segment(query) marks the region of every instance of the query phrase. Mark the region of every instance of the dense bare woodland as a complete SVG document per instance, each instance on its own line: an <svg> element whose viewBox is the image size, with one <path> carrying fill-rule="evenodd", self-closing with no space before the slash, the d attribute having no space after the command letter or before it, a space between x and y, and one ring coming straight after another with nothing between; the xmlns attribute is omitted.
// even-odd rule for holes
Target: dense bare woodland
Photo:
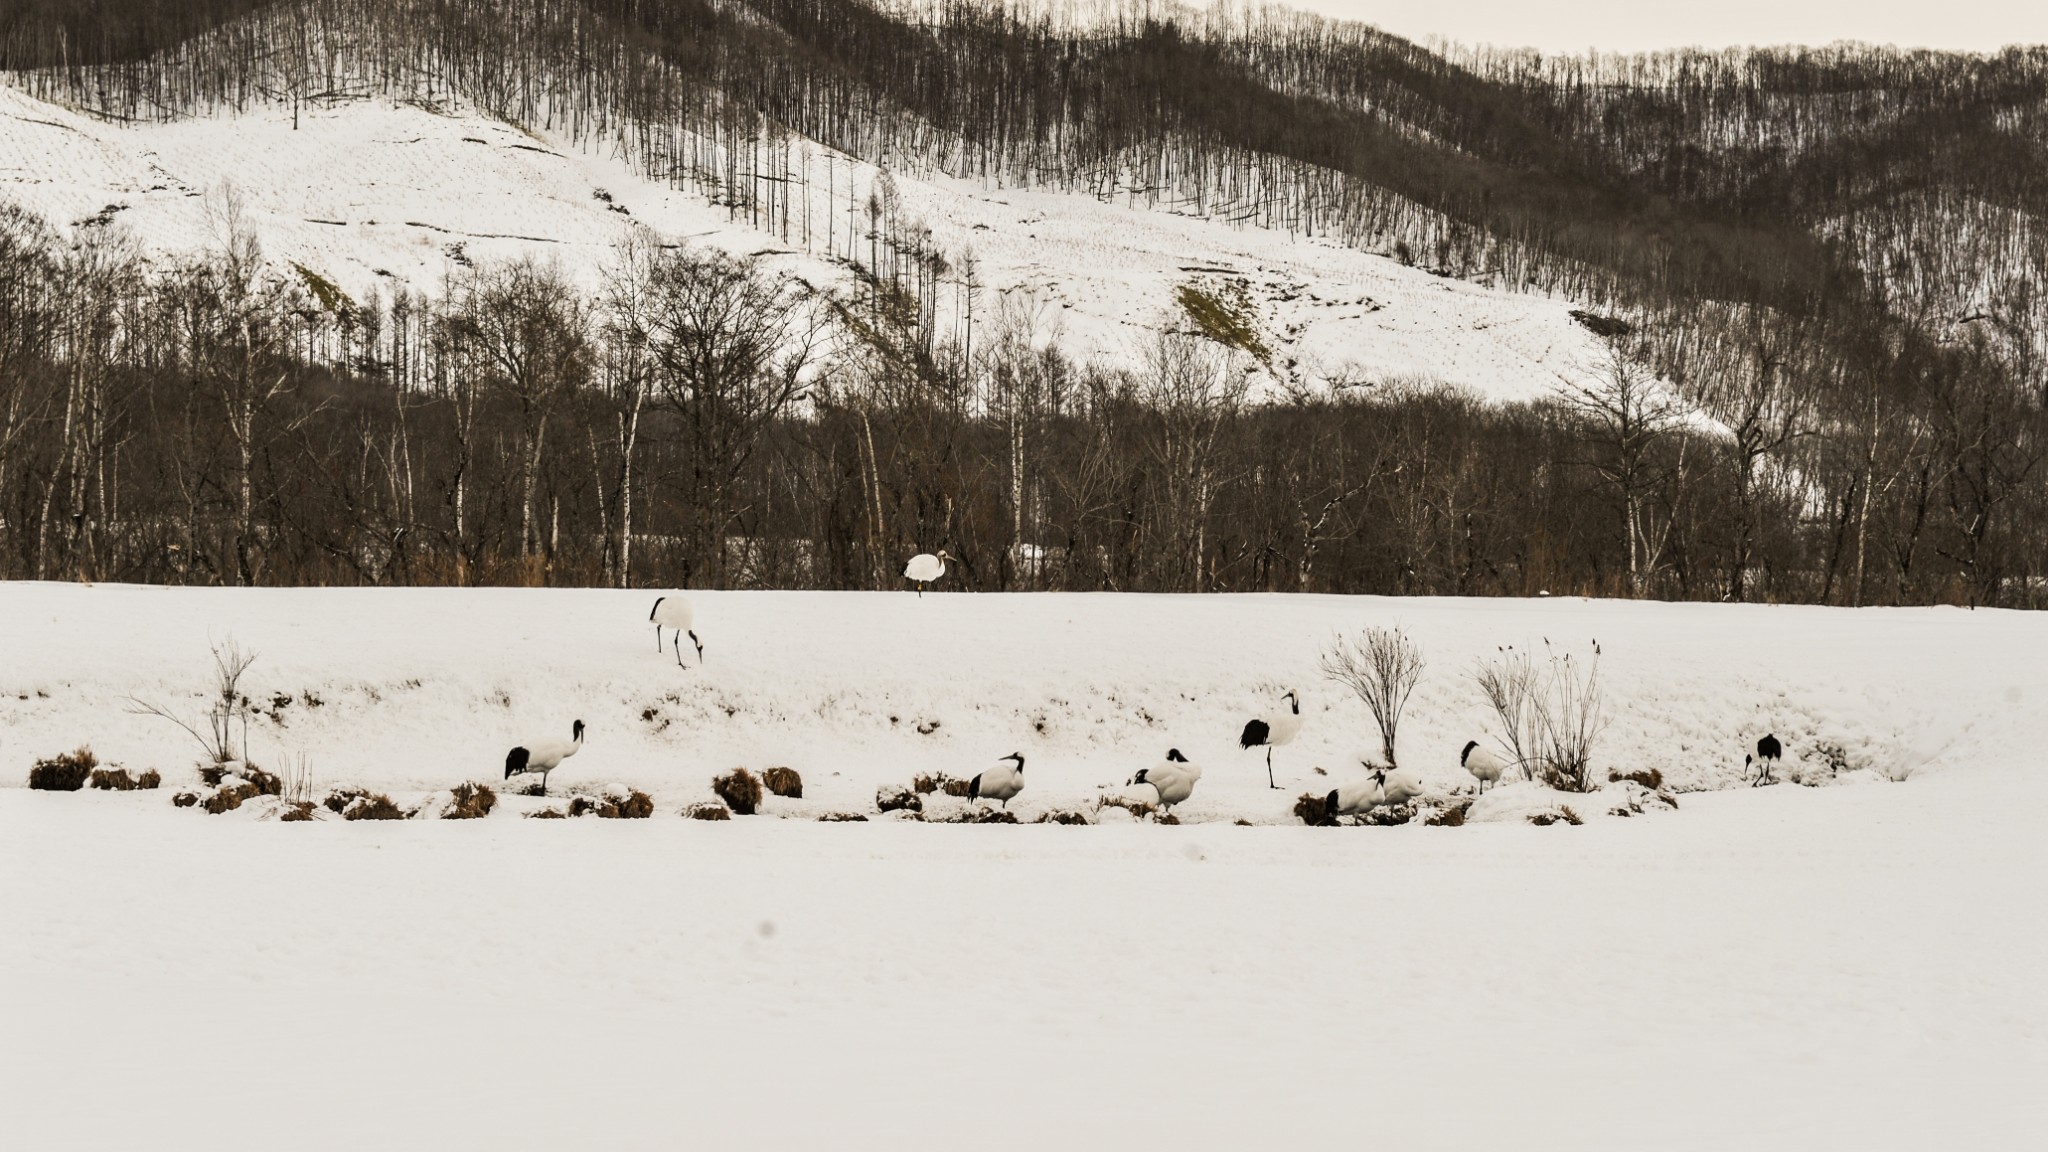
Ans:
<svg viewBox="0 0 2048 1152"><path fill-rule="evenodd" d="M472 265L440 284L357 303L310 270L265 261L228 188L211 194L218 243L203 260L149 261L115 220L44 221L0 203L0 576L208 583L665 583L718 587L888 587L909 552L946 546L968 588L1613 594L1819 602L2039 605L2048 600L2048 231L2048 48L1983 57L1861 49L1573 59L1488 51L1433 53L1367 28L1278 12L1232 16L1102 13L1077 26L962 3L887 10L848 0L161 2L32 0L0 14L0 69L27 91L118 121L369 99L467 99L510 121L615 142L649 178L698 191L754 226L855 269L862 292L826 295L739 258L644 237L621 244L602 292L583 293L545 264ZM886 179L853 184L838 154L893 168L1039 185L1340 241L1451 276L1578 300L1610 358L1539 404L1483 405L1445 381L1389 380L1253 405L1245 369L1261 350L1213 300L1181 300L1188 321L1126 370L1068 359L1029 314L980 292L974 265L897 217Z"/></svg>

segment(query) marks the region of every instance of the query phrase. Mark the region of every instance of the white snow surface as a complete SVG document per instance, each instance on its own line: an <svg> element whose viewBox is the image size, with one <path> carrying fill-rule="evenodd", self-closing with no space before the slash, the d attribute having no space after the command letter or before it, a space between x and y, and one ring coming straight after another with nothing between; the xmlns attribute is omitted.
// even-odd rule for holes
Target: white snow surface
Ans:
<svg viewBox="0 0 2048 1152"><path fill-rule="evenodd" d="M32 1148L1097 1147L2024 1148L2048 1125L2048 1000L2041 978L2047 717L2038 661L2048 617L2008 612L1335 597L691 592L708 663L683 670L652 650L651 591L207 590L0 583L0 1106L10 1144ZM1613 722L1598 747L1600 768L1663 770L1681 806L1621 820L1584 799L1585 824L1303 828L1287 814L1297 793L1329 786L1366 737L1364 708L1314 672L1334 629L1402 624L1430 660L1403 727L1401 760L1440 794L1471 787L1456 754L1486 719L1466 670L1501 644L1601 645ZM196 745L170 725L126 710L132 695L197 712L209 643L230 637L261 654L248 676L255 760L309 755L320 786L372 785L411 805L464 779L495 780L510 742L589 724L588 745L555 775L556 792L616 781L657 797L650 820L520 820L521 796L481 822L277 823L261 803L218 817L168 804L193 779ZM1205 768L1178 827L1131 821L1087 827L814 822L924 770L963 775L1014 749L1028 758L1020 816L1084 804L1172 746ZM166 774L156 792L33 793L22 786L31 761L86 742L106 761ZM796 766L807 795L723 824L679 819L734 764ZM1274 756L1283 790L1266 789L1262 752L1236 748L1237 728L1289 686L1303 693L1303 735ZM1766 730L1780 736L1795 785L1741 787L1741 752ZM1488 795L1495 812L1541 808L1518 783Z"/></svg>
<svg viewBox="0 0 2048 1152"><path fill-rule="evenodd" d="M819 287L850 288L850 274L825 249L827 213L835 212L839 252L844 253L846 157L834 155L837 202L824 190L826 148L812 146L812 243L784 242L693 193L648 182L606 144L529 131L452 103L434 108L376 100L301 109L296 130L289 106L255 105L248 112L143 125L106 124L0 83L0 190L62 226L108 212L155 253L190 254L215 241L204 204L226 181L239 192L268 257L304 265L360 300L403 284L438 295L456 246L471 260L536 254L593 286L619 234L634 220L666 237L755 254ZM1093 197L895 172L903 228L925 227L956 264L970 250L980 263L979 331L991 329L1007 296L1033 317L1039 340L1057 336L1074 356L1131 365L1160 326L1184 326L1174 289L1192 280L1210 287L1243 279L1274 363L1259 392L1288 379L1303 387L1430 378L1499 401L1547 394L1560 375L1581 378L1599 364L1597 341L1570 317L1571 302L1446 278L1335 242ZM863 202L878 172L869 164L852 165ZM940 315L956 315L958 285L949 288Z"/></svg>

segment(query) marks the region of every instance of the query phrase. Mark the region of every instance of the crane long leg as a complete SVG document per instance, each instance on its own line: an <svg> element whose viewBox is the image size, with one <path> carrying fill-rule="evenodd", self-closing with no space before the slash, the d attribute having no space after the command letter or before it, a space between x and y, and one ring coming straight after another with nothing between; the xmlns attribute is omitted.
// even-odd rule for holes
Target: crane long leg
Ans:
<svg viewBox="0 0 2048 1152"><path fill-rule="evenodd" d="M703 646L700 639L695 635L694 630L690 630L689 634L696 648L699 659L700 667L703 662Z"/></svg>
<svg viewBox="0 0 2048 1152"><path fill-rule="evenodd" d="M1269 788L1277 789L1277 784L1274 780L1272 769L1272 747L1268 744L1267 762L1269 773Z"/></svg>
<svg viewBox="0 0 2048 1152"><path fill-rule="evenodd" d="M677 661L679 667L684 666L680 654L680 643L681 635L679 631L675 636L674 641L674 645Z"/></svg>
<svg viewBox="0 0 2048 1152"><path fill-rule="evenodd" d="M661 642L660 637L662 626L658 624L656 625L657 641L657 654L661 648Z"/></svg>

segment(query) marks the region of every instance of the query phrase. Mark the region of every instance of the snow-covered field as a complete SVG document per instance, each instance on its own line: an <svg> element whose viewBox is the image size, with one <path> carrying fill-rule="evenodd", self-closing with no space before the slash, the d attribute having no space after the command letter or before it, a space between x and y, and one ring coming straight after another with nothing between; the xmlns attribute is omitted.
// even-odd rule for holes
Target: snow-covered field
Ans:
<svg viewBox="0 0 2048 1152"><path fill-rule="evenodd" d="M654 653L647 592L194 590L0 583L0 1122L15 1147L1099 1147L2024 1148L2047 1131L2048 1001L2040 976L2048 692L2038 681L2048 617L1996 612L1369 598L696 593L703 669ZM1498 644L1601 645L1613 721L1598 749L1601 768L1660 768L1678 789L1679 809L1583 824L1306 828L1289 821L1293 796L1343 777L1368 725L1362 706L1316 676L1316 655L1333 630L1401 623L1431 661L1403 728L1402 759L1440 793L1466 787L1455 753L1485 720L1467 669ZM519 797L482 822L277 822L264 802L214 817L167 802L195 780L190 737L124 706L133 695L197 713L210 642L232 637L261 655L248 676L255 760L308 756L320 786L373 785L410 804L464 779L493 780L514 740L589 724L588 745L555 775L556 792L615 782L656 796L652 820L525 820ZM924 771L971 772L1014 748L1029 758L1020 816L1080 805L1172 744L1207 769L1179 827L824 823L801 817L871 807L874 789ZM807 796L725 824L679 819L715 773L740 764L799 768ZM46 794L21 787L31 761L88 741L104 760L165 773L159 792ZM1234 740L1244 717L1287 686L1304 693L1305 732L1276 757L1282 791ZM1740 788L1742 750L1769 729L1811 787Z"/></svg>
<svg viewBox="0 0 2048 1152"><path fill-rule="evenodd" d="M290 108L259 106L246 114L137 126L103 124L0 83L0 192L64 226L103 214L133 231L153 253L192 253L213 242L206 195L232 182L271 259L302 264L359 299L402 285L438 295L458 250L468 260L536 254L591 285L629 219L669 237L765 256L820 287L849 284L847 270L826 258L827 216L836 213L837 249L844 253L847 158L834 156L836 201L826 191L825 149L813 148L812 243L784 242L690 192L648 182L604 145L533 133L453 104L437 109L378 101L301 110L296 131ZM1162 323L1179 324L1175 286L1243 281L1278 367L1311 384L1428 376L1497 400L1535 396L1598 362L1594 338L1570 317L1570 301L1510 293L1439 276L1331 242L1089 197L895 173L903 230L923 226L956 263L971 250L983 282L976 321L986 333L1008 295L1035 317L1040 340L1057 334L1071 355L1130 364ZM871 165L852 165L863 201L877 174Z"/></svg>

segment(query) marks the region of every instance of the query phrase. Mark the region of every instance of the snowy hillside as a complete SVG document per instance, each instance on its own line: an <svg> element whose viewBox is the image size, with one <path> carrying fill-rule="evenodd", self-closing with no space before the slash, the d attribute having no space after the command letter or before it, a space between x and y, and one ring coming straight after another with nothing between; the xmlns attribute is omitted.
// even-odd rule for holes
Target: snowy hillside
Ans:
<svg viewBox="0 0 2048 1152"><path fill-rule="evenodd" d="M590 284L628 220L668 237L764 254L815 285L847 287L847 270L825 258L827 216L845 209L821 184L810 189L812 244L786 243L692 194L649 183L605 148L532 133L453 104L434 108L374 101L300 110L260 105L247 114L136 126L105 124L0 85L0 192L64 226L98 216L121 222L156 252L187 253L210 243L206 196L229 182L239 191L270 258L304 264L359 299L403 285L435 293L454 262L530 253L555 260ZM1242 281L1278 377L1318 385L1428 376L1501 400L1531 396L1596 361L1593 338L1570 317L1571 303L1449 279L1335 243L1086 197L893 174L902 218L958 263L970 251L980 265L977 324L992 324L1006 295L1034 316L1042 338L1058 332L1071 355L1131 362L1160 323L1181 324L1175 290L1185 283L1225 289ZM874 184L875 169L833 156L841 186L850 170L863 194ZM819 149L815 177L825 180L825 150ZM849 223L835 218L841 250Z"/></svg>
<svg viewBox="0 0 2048 1152"><path fill-rule="evenodd" d="M1366 598L697 594L702 669L654 653L646 594L609 592L224 590L0 584L0 1019L0 1109L24 1146L209 1148L415 1146L1181 1148L1531 1146L1623 1149L2021 1147L2048 1119L2032 1086L2048 1067L2048 1004L2035 969L2048 933L2040 905L2043 713L2039 614ZM1746 740L1775 729L1793 767L1820 742L1838 743L1854 765L1822 786L1680 792L1678 810L1564 826L1261 827L1363 735L1363 709L1313 673L1331 630L1399 622L1423 642L1430 664L1404 730L1403 753L1437 790L1464 787L1454 753L1483 718L1465 669L1499 643L1603 644L1614 724L1599 745L1602 766L1663 768L1683 788L1735 785ZM411 800L466 777L494 777L508 741L588 721L589 744L556 775L558 791L616 779L657 793L649 821L516 819L519 798L481 822L292 823L171 808L197 750L171 725L127 712L130 694L196 712L207 646L231 636L261 653L249 675L258 758L307 754L322 786L369 782ZM714 770L786 762L804 773L804 801L770 801L771 816L853 808L917 770L969 771L1014 748L1030 757L1025 818L1149 765L1172 742L1208 769L1181 826L943 826L755 818L712 824L678 819ZM89 741L106 759L167 774L156 792L32 792L20 786L30 760ZM1233 746L1239 720L1285 685L1302 690L1308 722L1269 792L1257 754Z"/></svg>

